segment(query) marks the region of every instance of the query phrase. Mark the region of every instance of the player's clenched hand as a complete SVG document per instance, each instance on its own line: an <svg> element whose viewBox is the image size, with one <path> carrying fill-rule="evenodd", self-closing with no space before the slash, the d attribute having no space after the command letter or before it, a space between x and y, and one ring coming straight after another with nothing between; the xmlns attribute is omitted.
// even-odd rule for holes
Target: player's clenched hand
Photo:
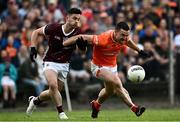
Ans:
<svg viewBox="0 0 180 122"><path fill-rule="evenodd" d="M35 58L37 57L37 51L35 47L31 47L30 50L30 58L32 62L35 62Z"/></svg>
<svg viewBox="0 0 180 122"><path fill-rule="evenodd" d="M83 51L85 51L87 46L87 40L85 40L81 37L79 37L76 41L76 43L79 49Z"/></svg>
<svg viewBox="0 0 180 122"><path fill-rule="evenodd" d="M148 58L151 57L150 53L147 52L143 50L140 50L139 52L139 56L144 58Z"/></svg>

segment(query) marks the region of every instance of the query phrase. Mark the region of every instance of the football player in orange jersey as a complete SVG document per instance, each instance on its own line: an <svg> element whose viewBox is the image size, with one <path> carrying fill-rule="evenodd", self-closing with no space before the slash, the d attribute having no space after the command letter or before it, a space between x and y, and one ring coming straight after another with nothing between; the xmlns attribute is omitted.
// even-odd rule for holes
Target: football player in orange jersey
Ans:
<svg viewBox="0 0 180 122"><path fill-rule="evenodd" d="M66 46L76 43L80 46L80 47L85 48L87 44L88 43L93 45L93 58L91 64L91 70L94 76L104 81L104 87L100 92L97 99L92 101L91 104L92 108L92 112L91 116L92 118L96 118L98 117L98 113L100 109L101 104L109 97L114 94L115 94L122 99L127 106L130 107L133 112L138 116L139 116L145 111L145 107L138 106L132 102L132 101L127 90L124 88L122 83L120 79L117 74L117 65L116 60L117 56L121 49L127 46L133 49L138 52L140 56L146 57L150 57L150 55L144 51L139 49L135 43L134 43L130 37L130 29L127 23L123 22L119 22L116 26L114 30L110 30L103 33L99 35L78 35L70 38L63 42L63 45Z"/></svg>

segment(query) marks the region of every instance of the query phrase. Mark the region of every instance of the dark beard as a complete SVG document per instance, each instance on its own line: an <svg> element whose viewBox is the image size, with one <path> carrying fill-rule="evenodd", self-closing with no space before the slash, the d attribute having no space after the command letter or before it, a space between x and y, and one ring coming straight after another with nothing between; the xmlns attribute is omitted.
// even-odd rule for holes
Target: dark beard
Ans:
<svg viewBox="0 0 180 122"><path fill-rule="evenodd" d="M123 44L124 43L124 39L122 38L120 38L119 41L120 44Z"/></svg>

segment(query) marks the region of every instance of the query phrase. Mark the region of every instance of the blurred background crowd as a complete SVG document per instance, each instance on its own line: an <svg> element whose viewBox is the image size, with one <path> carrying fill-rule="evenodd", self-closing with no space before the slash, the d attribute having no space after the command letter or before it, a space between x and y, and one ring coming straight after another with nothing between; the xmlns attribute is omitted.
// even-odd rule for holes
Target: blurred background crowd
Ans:
<svg viewBox="0 0 180 122"><path fill-rule="evenodd" d="M30 62L29 55L30 38L33 30L50 23L56 22L63 23L65 20L67 11L69 8L76 7L82 9L81 28L82 33L91 34L99 34L110 29L113 29L116 24L121 21L127 22L131 28L131 36L135 43L138 44L139 48L143 49L152 54L151 59L145 59L138 57L137 53L127 48L122 50L118 58L118 74L124 84L129 84L126 75L127 69L134 64L139 64L143 66L146 72L146 77L143 83L160 82L167 82L169 75L169 47L170 41L172 41L174 52L180 47L180 0L0 0L0 77L0 92L4 108L10 107L15 107L16 100L19 94L21 99L33 94L37 95L48 86L42 72L42 63L43 56L47 47L47 39L40 35L37 41L43 42L38 47L38 56L35 64ZM92 52L92 48L90 45L86 54L79 53L78 50L74 51L72 58L71 67L68 80L69 90L70 88L71 97L75 99L80 96L79 100L82 102L85 101L91 97L102 87L102 83L93 77L92 76L89 70ZM173 34L173 41L169 37L170 30Z"/></svg>

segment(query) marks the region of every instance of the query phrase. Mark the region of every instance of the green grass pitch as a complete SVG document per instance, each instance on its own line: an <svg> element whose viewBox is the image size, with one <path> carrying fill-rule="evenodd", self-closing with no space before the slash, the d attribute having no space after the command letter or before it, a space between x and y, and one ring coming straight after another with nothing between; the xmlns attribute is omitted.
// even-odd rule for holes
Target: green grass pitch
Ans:
<svg viewBox="0 0 180 122"><path fill-rule="evenodd" d="M160 122L169 121L180 121L180 109L147 109L145 113L140 117L136 117L134 113L133 113L128 109L123 109L121 110L102 110L99 115L99 118L97 119L92 119L90 116L90 109L89 111L85 110L75 110L71 112L67 112L67 114L69 118L69 120L63 121L58 119L56 111L44 111L38 110L40 111L35 111L31 117L27 117L24 112L0 112L0 121L4 121L2 122L9 121L7 122L14 121L23 122L28 121L41 122L45 121L46 122L50 121L50 122L54 121L65 122L84 122L88 121L103 122L114 122L112 121L120 122L129 121L134 122L132 121L141 122L152 122L162 121Z"/></svg>

